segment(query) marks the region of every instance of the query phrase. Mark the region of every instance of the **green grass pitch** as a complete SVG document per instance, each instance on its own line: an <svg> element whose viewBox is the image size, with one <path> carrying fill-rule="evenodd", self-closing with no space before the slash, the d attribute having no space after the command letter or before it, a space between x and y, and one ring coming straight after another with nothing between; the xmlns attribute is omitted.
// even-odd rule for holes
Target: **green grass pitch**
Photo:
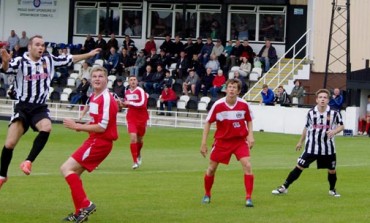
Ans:
<svg viewBox="0 0 370 223"><path fill-rule="evenodd" d="M338 168L338 177L337 188L342 197L336 198L328 196L327 170L318 170L313 166L303 172L299 180L290 187L288 194L281 196L273 196L270 191L282 183L294 165L300 153L294 149L300 136L291 135L255 132L255 146L251 152L253 169L255 176L255 184L253 196L255 208L245 208L244 203L245 194L243 183L243 175L240 164L233 157L230 165L220 165L216 175L211 204L207 205L200 204L203 193L203 176L208 164L208 156L205 160L199 152L202 130L198 129L163 128L155 127L148 128L143 150L143 165L135 171L131 169L132 162L129 150L129 140L125 126L119 126L120 137L115 144L112 152L97 170L90 174L85 172L82 178L88 196L97 206L97 212L90 217L88 222L95 223L175 223L179 222L194 223L256 222L267 223L323 222L327 223L354 222L370 222L370 198L368 190L370 183L369 175L370 171L370 139L366 137L336 137ZM0 191L0 223L26 223L58 222L73 210L69 189L59 171L59 167L87 136L87 133L77 133L67 129L59 124L53 124L53 131L45 148L33 165L33 173L26 177L19 169L20 163L27 155L36 133L30 131L22 138L14 152L13 158L9 171L9 180ZM0 140L4 143L8 122L0 121ZM211 134L208 145L212 143Z"/></svg>

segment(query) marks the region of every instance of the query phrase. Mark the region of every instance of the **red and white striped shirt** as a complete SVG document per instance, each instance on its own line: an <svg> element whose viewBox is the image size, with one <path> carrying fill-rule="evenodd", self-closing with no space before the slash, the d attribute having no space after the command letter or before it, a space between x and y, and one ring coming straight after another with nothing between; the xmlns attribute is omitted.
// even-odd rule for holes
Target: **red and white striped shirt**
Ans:
<svg viewBox="0 0 370 223"><path fill-rule="evenodd" d="M127 122L130 123L130 122L135 123L142 123L146 122L149 118L149 115L147 109L147 103L148 99L147 95L143 89L139 87L137 87L133 90L129 89L125 91L125 100L129 102L128 109L126 117Z"/></svg>

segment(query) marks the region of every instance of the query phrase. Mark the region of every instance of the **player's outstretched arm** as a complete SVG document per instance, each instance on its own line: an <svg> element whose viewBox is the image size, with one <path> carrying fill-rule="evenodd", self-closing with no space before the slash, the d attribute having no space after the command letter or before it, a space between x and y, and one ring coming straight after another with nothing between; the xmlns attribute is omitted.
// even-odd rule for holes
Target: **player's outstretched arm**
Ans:
<svg viewBox="0 0 370 223"><path fill-rule="evenodd" d="M90 52L83 54L77 54L72 56L73 63L75 63L82 60L88 59L94 56L100 52L101 50L101 48L97 48L95 49L90 51Z"/></svg>

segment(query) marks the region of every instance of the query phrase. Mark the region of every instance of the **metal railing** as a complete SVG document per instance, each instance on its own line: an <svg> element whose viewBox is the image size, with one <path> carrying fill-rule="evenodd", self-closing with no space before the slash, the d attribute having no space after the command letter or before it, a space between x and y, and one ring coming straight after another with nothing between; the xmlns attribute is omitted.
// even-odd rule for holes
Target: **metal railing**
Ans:
<svg viewBox="0 0 370 223"><path fill-rule="evenodd" d="M308 44L310 40L310 29L308 29L285 53L266 73L266 74L261 77L248 91L243 97L246 101L255 101L259 95L261 93L262 89L259 90L257 94L252 97L251 94L253 90L257 88L261 84L265 84L269 85L276 80L278 84L273 88L273 91L287 79L293 74L296 70L308 57ZM277 68L277 73L273 76L271 80L267 81L266 79L269 75L268 74L275 68ZM300 49L296 49L297 46L303 38L306 38L306 42ZM282 65L282 61L286 59L286 56L292 52L292 58ZM296 62L298 55L305 50L306 50L303 58ZM291 66L287 74L282 75L282 72L288 70L285 68Z"/></svg>

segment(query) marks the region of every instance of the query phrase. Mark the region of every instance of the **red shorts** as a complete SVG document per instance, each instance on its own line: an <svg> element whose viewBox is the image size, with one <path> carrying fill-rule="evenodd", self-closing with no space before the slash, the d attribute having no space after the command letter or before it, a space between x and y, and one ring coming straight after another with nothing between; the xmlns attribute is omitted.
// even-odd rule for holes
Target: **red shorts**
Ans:
<svg viewBox="0 0 370 223"><path fill-rule="evenodd" d="M129 122L128 124L127 122L128 133L135 133L139 136L143 136L145 135L147 123L145 122L141 123L137 123Z"/></svg>
<svg viewBox="0 0 370 223"><path fill-rule="evenodd" d="M89 172L93 171L109 154L111 152L113 145L113 141L109 140L105 140L97 138L88 138L72 155L73 158L82 166Z"/></svg>
<svg viewBox="0 0 370 223"><path fill-rule="evenodd" d="M236 157L238 161L239 160L244 157L249 157L250 155L250 150L248 145L246 141L244 139L242 140L232 140L225 142L227 141L217 141L217 139L213 145L212 150L210 155L210 159L215 162L226 164L228 164L233 153Z"/></svg>

